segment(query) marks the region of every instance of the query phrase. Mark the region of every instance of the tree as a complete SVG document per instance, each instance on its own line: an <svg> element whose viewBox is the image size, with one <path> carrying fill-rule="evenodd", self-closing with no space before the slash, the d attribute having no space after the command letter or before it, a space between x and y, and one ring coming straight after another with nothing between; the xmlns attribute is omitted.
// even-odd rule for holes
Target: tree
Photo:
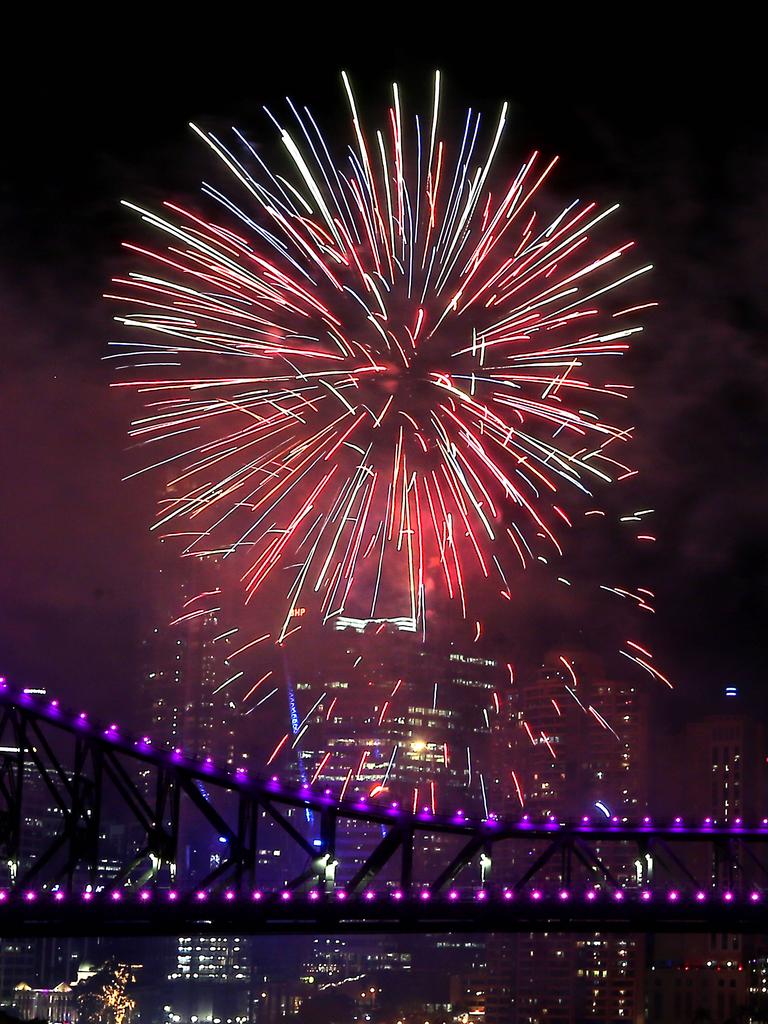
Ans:
<svg viewBox="0 0 768 1024"><path fill-rule="evenodd" d="M83 984L77 998L79 1014L79 1024L124 1024L135 1006L135 1001L128 996L128 987L136 981L129 967L111 959Z"/></svg>

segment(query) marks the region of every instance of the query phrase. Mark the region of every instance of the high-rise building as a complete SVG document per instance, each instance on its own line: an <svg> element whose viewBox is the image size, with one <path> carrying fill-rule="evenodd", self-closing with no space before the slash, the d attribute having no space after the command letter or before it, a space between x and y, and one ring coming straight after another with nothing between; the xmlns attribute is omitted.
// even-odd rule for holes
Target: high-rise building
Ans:
<svg viewBox="0 0 768 1024"><path fill-rule="evenodd" d="M738 1013L746 1008L748 996L748 975L743 966L737 959L725 961L667 963L661 962L652 965L648 975L648 1001L649 1019L656 1024L678 1024L682 1021L704 1021L720 1024L738 1020L759 1021L766 1019L763 1015L740 1017Z"/></svg>
<svg viewBox="0 0 768 1024"><path fill-rule="evenodd" d="M565 816L607 814L632 819L642 816L647 806L649 783L649 699L634 682L608 676L599 658L579 652L549 655L533 678L521 681L513 714L517 726L509 756L517 763L517 774L526 808L531 814Z"/></svg>
<svg viewBox="0 0 768 1024"><path fill-rule="evenodd" d="M147 631L143 646L144 670L136 725L141 732L162 745L181 748L191 755L232 761L236 744L237 707L226 692L226 680L230 674L226 659L227 649L218 641L222 632L227 632L222 593L209 579L210 566L205 558L184 561L183 572L159 569L147 607Z"/></svg>
<svg viewBox="0 0 768 1024"><path fill-rule="evenodd" d="M158 570L147 604L148 622L143 654L144 667L139 706L135 717L137 730L161 747L181 749L191 756L232 763L238 743L237 728L240 717L237 707L226 692L226 681L233 672L227 662L227 649L218 639L231 628L224 597L213 579L211 558L180 559ZM250 996L250 939L210 936L195 939L185 936L159 944L154 954L164 961L163 973L170 988L170 1004L183 1019L247 1018ZM190 812L181 819L178 867L179 878L204 877L216 869L226 855L226 838L212 834L210 826ZM240 757L247 758L247 751L240 751Z"/></svg>
<svg viewBox="0 0 768 1024"><path fill-rule="evenodd" d="M169 974L169 1000L175 1013L179 1013L184 1021L195 1015L201 1020L236 1018L247 1018L251 986L251 942L244 937L187 936L178 937L175 962Z"/></svg>
<svg viewBox="0 0 768 1024"><path fill-rule="evenodd" d="M681 813L696 818L710 817L719 822L733 822L737 817L749 821L759 821L765 816L766 798L766 733L761 719L750 713L735 687L726 687L716 712L689 724L685 731L686 762L683 766L686 782L686 806Z"/></svg>
<svg viewBox="0 0 768 1024"><path fill-rule="evenodd" d="M645 967L644 944L641 937L629 935L595 935L575 938L575 973L574 1004L577 1009L579 1021L595 1024L613 1024L626 1021L637 1024L645 1020Z"/></svg>
<svg viewBox="0 0 768 1024"><path fill-rule="evenodd" d="M508 709L512 722L511 740L504 747L505 766L501 770L508 778L514 771L514 797L531 815L565 818L586 815L638 819L646 810L648 797L649 731L647 702L634 683L608 675L599 659L581 652L550 655L531 678L519 680ZM644 947L638 936L533 934L489 939L488 947L489 972L486 999L486 1024L518 1024L632 1021L644 1020ZM613 876L628 882L632 879L635 864L610 851L602 854ZM556 868L553 864L550 884L556 884Z"/></svg>
<svg viewBox="0 0 768 1024"><path fill-rule="evenodd" d="M755 1022L768 1021L768 957L765 950L759 955L753 956L750 960L747 968L748 1004Z"/></svg>
<svg viewBox="0 0 768 1024"><path fill-rule="evenodd" d="M286 667L293 738L287 750L288 769L305 781L333 783L335 791L391 798L420 809L451 809L473 803L481 810L494 772L489 740L498 704L500 686L498 661L481 648L463 649L450 640L427 643L401 620L364 620L339 617L333 633L305 634L304 647L289 656ZM325 651L319 665L316 651Z"/></svg>
<svg viewBox="0 0 768 1024"><path fill-rule="evenodd" d="M679 801L685 805L667 809L669 813L679 813L688 820L727 823L761 821L766 813L766 735L762 721L751 713L737 687L725 687L715 711L688 723L675 741L667 745L661 768L665 778L680 779ZM654 938L649 998L652 1007L658 1007L661 1024L674 1020L681 1006L684 1013L689 1005L710 1012L713 1020L725 1020L747 1001L747 972L751 960L758 966L765 953L763 938L716 932L698 935L660 936ZM688 854L687 863L700 886L729 886L739 883L726 858L716 874L708 848ZM759 966L755 967L754 977L759 976Z"/></svg>

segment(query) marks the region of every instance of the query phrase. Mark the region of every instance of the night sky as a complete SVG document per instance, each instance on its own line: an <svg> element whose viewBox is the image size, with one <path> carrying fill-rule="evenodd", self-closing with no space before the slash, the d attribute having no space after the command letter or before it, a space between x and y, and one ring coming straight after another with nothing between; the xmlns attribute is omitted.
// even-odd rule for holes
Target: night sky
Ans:
<svg viewBox="0 0 768 1024"><path fill-rule="evenodd" d="M0 278L2 438L0 445L0 667L19 685L45 684L66 699L125 708L137 679L142 607L157 553L147 529L156 495L153 479L120 483L133 466L125 449L130 405L110 391L106 343L118 334L101 294L124 263L119 244L137 228L118 202L193 196L212 164L186 123L270 133L261 105L278 106L285 93L310 104L324 125L347 124L338 70L348 69L370 122L379 120L392 78L400 81L413 106L425 103L435 66L445 72L446 118L470 104L493 114L505 98L513 105L506 152L519 163L532 147L563 157L554 185L564 195L622 202L621 230L638 240L639 259L656 264L652 290L661 303L629 360L635 388L629 420L638 428L633 457L642 474L626 504L654 508L658 545L643 569L643 582L657 592L659 612L644 633L679 687L678 701L702 711L725 683L741 685L763 704L768 508L765 485L768 289L768 135L757 70L749 50L722 31L660 39L655 26L578 46L563 24L558 46L544 34L485 26L482 42L458 30L459 42L422 46L398 33L364 50L352 44L331 48L308 26L298 42L282 29L200 24L189 41L140 23L88 37L24 34L23 58L6 64L0 185ZM615 557L617 574L634 568L607 542L581 568L603 581Z"/></svg>

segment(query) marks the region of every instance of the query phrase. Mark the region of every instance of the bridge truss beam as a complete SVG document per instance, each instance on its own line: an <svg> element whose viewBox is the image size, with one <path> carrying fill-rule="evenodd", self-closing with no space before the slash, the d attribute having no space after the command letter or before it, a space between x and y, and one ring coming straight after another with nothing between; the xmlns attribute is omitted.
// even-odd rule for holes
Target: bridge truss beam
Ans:
<svg viewBox="0 0 768 1024"><path fill-rule="evenodd" d="M189 759L179 751L164 751L79 715L0 684L0 864L8 866L4 880L0 871L0 934L169 934L181 931L242 932L335 931L682 930L768 931L768 818L754 824L705 822L601 820L468 819L461 815L408 814L397 806L335 800L332 793L251 777L245 769ZM203 870L191 870L181 854L189 847L184 829L192 817L221 843L221 854ZM278 879L259 860L264 829L284 845L286 869ZM31 792L46 803L54 825L41 829L27 806ZM343 837L356 831L366 839L356 859L342 853ZM129 837L117 858L108 841L116 821Z"/></svg>

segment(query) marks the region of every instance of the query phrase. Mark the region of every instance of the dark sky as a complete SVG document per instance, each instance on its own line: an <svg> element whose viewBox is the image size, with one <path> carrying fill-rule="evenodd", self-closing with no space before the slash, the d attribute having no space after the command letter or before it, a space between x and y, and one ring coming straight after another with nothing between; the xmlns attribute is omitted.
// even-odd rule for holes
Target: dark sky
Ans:
<svg viewBox="0 0 768 1024"><path fill-rule="evenodd" d="M260 105L278 105L286 93L310 104L326 125L345 118L338 70L347 67L372 118L382 109L393 76L422 104L435 66L444 70L448 109L473 105L492 112L504 98L513 104L507 150L519 161L533 146L563 157L557 189L623 205L621 225L638 240L641 257L656 264L653 289L662 304L629 364L637 389L632 409L644 507L655 507L659 543L644 575L659 595L659 612L648 635L687 699L702 707L728 681L760 693L765 675L761 634L766 618L766 425L768 214L768 137L757 66L743 36L720 25L672 35L655 25L622 27L606 42L565 23L527 28L516 22L460 27L452 44L393 27L332 47L333 28L200 23L183 39L136 16L136 23L100 30L98 25L28 26L17 35L18 54L6 54L0 190L0 302L3 430L0 445L0 666L20 684L45 683L66 697L126 705L136 678L141 613L156 554L146 529L153 509L153 481L125 484L127 407L108 390L109 373L100 360L114 331L102 293L121 260L119 244L135 227L118 202L190 195L211 167L186 122L269 132Z"/></svg>

